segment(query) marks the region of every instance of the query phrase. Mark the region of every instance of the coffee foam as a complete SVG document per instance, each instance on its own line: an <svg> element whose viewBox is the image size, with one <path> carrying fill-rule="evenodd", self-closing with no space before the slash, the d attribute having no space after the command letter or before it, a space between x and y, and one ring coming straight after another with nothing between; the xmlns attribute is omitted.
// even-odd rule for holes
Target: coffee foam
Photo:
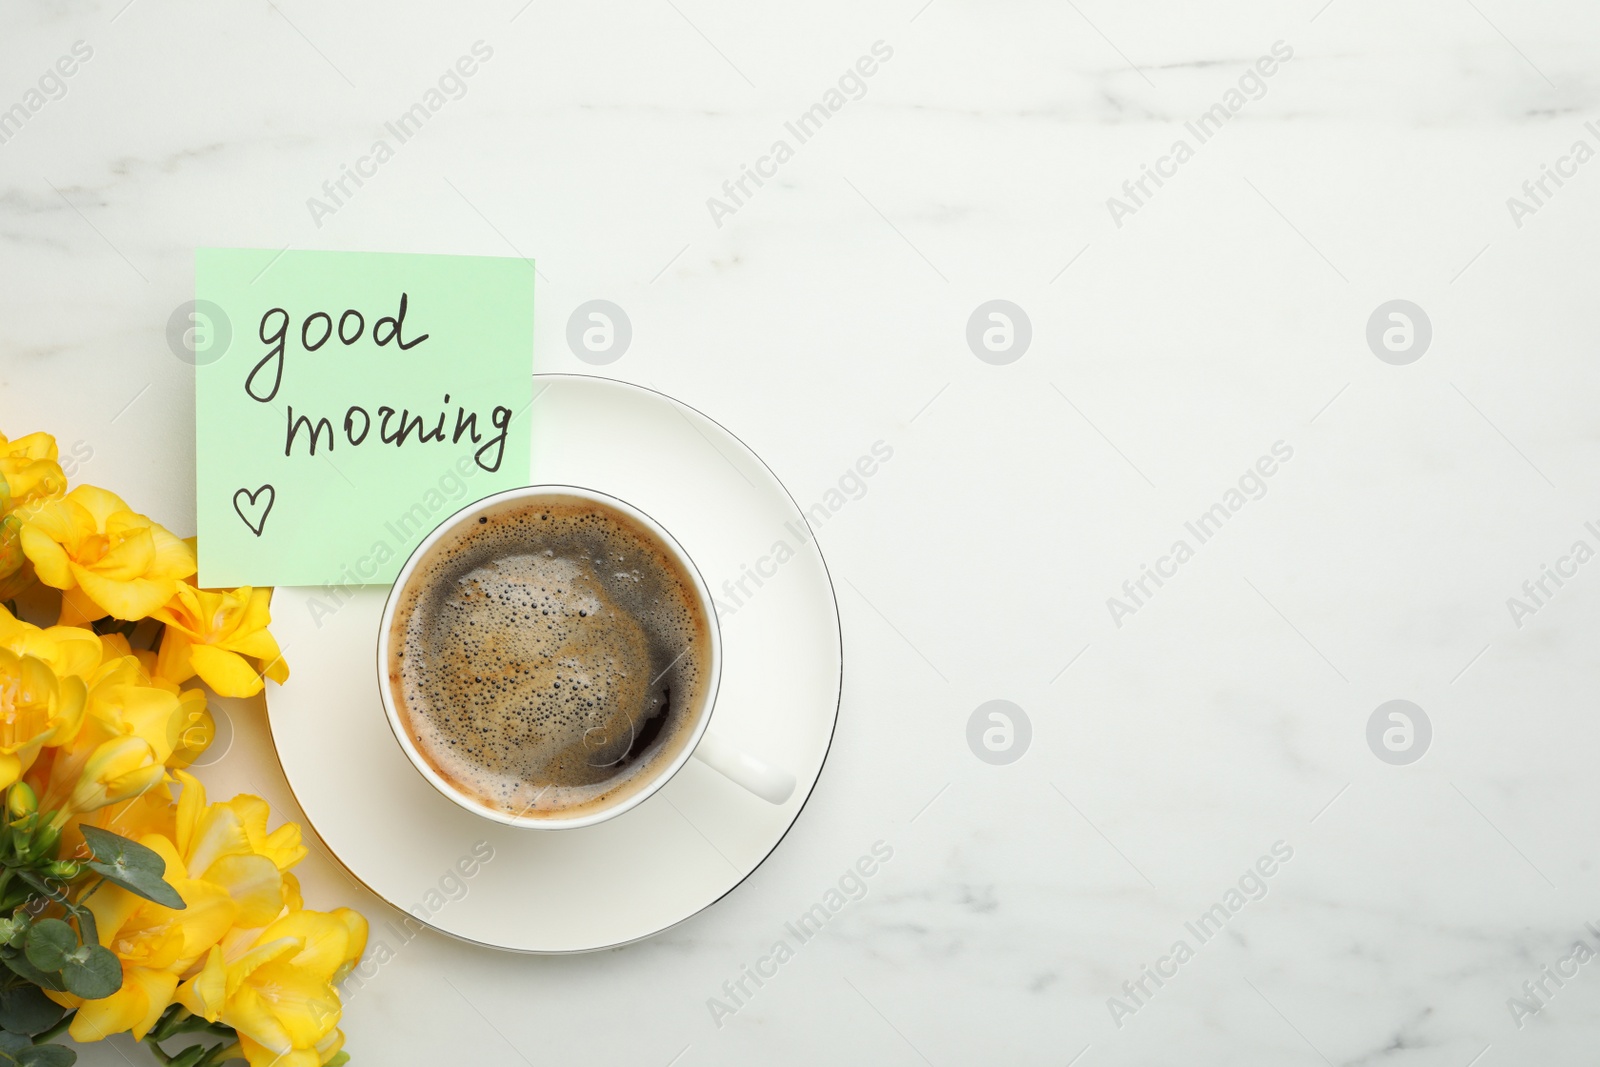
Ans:
<svg viewBox="0 0 1600 1067"><path fill-rule="evenodd" d="M489 808L514 814L574 816L607 807L638 791L681 752L699 717L710 681L711 632L689 574L649 531L620 511L578 498L504 504L442 537L417 565L400 596L391 627L389 680L401 720L425 762L456 789Z"/></svg>

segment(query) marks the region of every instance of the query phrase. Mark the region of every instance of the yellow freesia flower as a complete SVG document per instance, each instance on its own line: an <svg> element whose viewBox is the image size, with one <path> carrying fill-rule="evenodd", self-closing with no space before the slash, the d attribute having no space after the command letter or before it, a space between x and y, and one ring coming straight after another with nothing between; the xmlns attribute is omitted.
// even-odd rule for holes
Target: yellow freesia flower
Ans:
<svg viewBox="0 0 1600 1067"><path fill-rule="evenodd" d="M31 655L21 655L0 646L0 788L9 788L31 766L44 746L59 744L78 733L83 717L87 690L82 679L70 675L60 679L46 662Z"/></svg>
<svg viewBox="0 0 1600 1067"><path fill-rule="evenodd" d="M58 462L59 453L56 441L50 434L35 432L13 440L0 433L0 481L4 481L9 502L0 510L24 521L44 504L60 498L66 492L66 478Z"/></svg>
<svg viewBox="0 0 1600 1067"><path fill-rule="evenodd" d="M29 585L33 577L22 549L19 536L22 523L43 503L60 497L65 491L66 478L57 462L57 447L53 438L44 433L33 433L12 442L0 433L0 598L10 599Z"/></svg>
<svg viewBox="0 0 1600 1067"><path fill-rule="evenodd" d="M158 655L150 650L131 650L125 637L119 633L100 635L107 661L119 655L133 655L149 679L149 684L172 693L179 699L182 726L172 753L165 762L169 769L188 766L209 747L215 735L215 723L204 691L199 689L181 690L176 683L158 673Z"/></svg>
<svg viewBox="0 0 1600 1067"><path fill-rule="evenodd" d="M4 606L0 606L0 646L20 655L28 655L43 661L59 676L71 675L87 680L99 667L105 657L102 638L87 629L60 625L42 628L16 618Z"/></svg>
<svg viewBox="0 0 1600 1067"><path fill-rule="evenodd" d="M197 564L193 547L143 515L132 511L120 497L103 489L82 484L61 499L45 504L23 523L20 534L21 545L41 583L63 591L62 623L86 622L109 615L128 621L147 617L176 595L178 581L195 573Z"/></svg>
<svg viewBox="0 0 1600 1067"><path fill-rule="evenodd" d="M183 786L175 814L173 841L191 874L223 887L238 906L237 926L248 928L260 928L275 920L284 909L284 872L306 856L298 825L286 823L270 833L265 829L270 813L267 803L256 796L242 795L221 803L208 804L204 786L190 774L179 770L175 775Z"/></svg>
<svg viewBox="0 0 1600 1067"><path fill-rule="evenodd" d="M203 956L224 940L236 955L248 950L268 928L303 957L296 966L314 976L321 973L318 953L349 949L348 940L333 945L316 922L283 923L302 906L297 882L283 870L305 856L298 827L290 822L269 833L265 827L270 814L265 801L246 795L212 805L198 779L179 770L182 791L176 804L164 785L140 797L76 820L63 837L64 852L82 840L72 829L87 822L133 838L161 855L166 865L165 878L185 901L187 908L177 912L135 896L115 886L103 886L87 901L104 945L117 955L123 966L123 989L105 1000L84 1002L67 994L52 994L58 1002L81 1011L70 1034L77 1040L95 1040L130 1028L140 1040L170 1002L181 978L198 974ZM347 934L357 924L339 917ZM327 1044L330 1036L324 1029L317 1040ZM364 924L358 950L365 946Z"/></svg>
<svg viewBox="0 0 1600 1067"><path fill-rule="evenodd" d="M135 1040L142 1040L171 1002L181 975L217 944L236 919L238 907L223 888L207 880L192 878L170 840L161 834L146 834L139 842L160 854L167 865L164 878L177 892L187 907L178 911L144 899L113 885L102 885L84 904L94 914L99 942L117 956L123 968L122 988L106 998L85 1001L68 993L45 992L58 1003L78 1011L68 1031L77 1042L95 1041L131 1028Z"/></svg>
<svg viewBox="0 0 1600 1067"><path fill-rule="evenodd" d="M186 728L184 704L178 695L151 682L136 656L122 656L102 665L90 681L83 722L76 735L57 749L40 803L41 810L56 811L58 825L73 816L136 797L165 778L167 763Z"/></svg>
<svg viewBox="0 0 1600 1067"><path fill-rule="evenodd" d="M344 1038L337 1028L342 1009L335 985L363 954L368 934L366 919L346 908L327 913L293 909L261 931L234 931L209 951L203 968L179 987L174 999L196 1015L231 1025L238 1032L241 1050L252 1067L319 1067L337 1054Z"/></svg>
<svg viewBox="0 0 1600 1067"><path fill-rule="evenodd" d="M32 766L43 747L62 744L74 736L81 725L86 693L85 679L100 666L101 641L91 631L70 627L41 628L15 618L8 610L0 606L0 788L8 787Z"/></svg>
<svg viewBox="0 0 1600 1067"><path fill-rule="evenodd" d="M266 628L270 622L271 589L203 590L181 581L172 600L150 614L165 625L157 672L177 684L197 675L220 695L238 697L255 695L263 688L262 675L281 684L290 674L275 640Z"/></svg>

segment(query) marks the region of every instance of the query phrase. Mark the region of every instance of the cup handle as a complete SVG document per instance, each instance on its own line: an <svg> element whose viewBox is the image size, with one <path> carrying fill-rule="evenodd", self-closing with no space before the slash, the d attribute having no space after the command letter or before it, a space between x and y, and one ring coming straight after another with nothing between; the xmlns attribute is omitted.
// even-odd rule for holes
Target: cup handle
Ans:
<svg viewBox="0 0 1600 1067"><path fill-rule="evenodd" d="M741 750L716 733L707 731L692 754L698 759L753 794L775 805L784 804L794 792L796 782L793 775L769 764Z"/></svg>

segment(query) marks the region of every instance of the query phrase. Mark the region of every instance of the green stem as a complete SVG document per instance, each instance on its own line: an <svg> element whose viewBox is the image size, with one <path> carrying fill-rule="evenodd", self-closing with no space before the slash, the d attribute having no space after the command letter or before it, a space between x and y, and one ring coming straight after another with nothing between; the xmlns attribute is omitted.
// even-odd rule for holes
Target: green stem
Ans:
<svg viewBox="0 0 1600 1067"><path fill-rule="evenodd" d="M190 1015L181 1004L174 1003L169 1005L157 1022L147 1034L147 1040L157 1042L166 1040L176 1032L176 1026Z"/></svg>
<svg viewBox="0 0 1600 1067"><path fill-rule="evenodd" d="M239 1048L237 1040L231 1043L214 1046L195 1067L210 1067L228 1060L245 1058Z"/></svg>

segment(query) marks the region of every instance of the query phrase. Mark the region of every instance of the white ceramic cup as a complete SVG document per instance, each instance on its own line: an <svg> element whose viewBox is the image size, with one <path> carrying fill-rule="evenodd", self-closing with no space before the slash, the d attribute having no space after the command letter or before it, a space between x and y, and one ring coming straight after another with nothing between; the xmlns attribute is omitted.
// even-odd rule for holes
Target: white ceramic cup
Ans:
<svg viewBox="0 0 1600 1067"><path fill-rule="evenodd" d="M569 485L538 485L504 491L467 506L444 521L418 544L398 574L382 613L377 644L378 684L387 719L398 744L417 771L444 796L477 815L510 826L550 830L579 828L611 819L639 805L656 792L694 756L760 798L776 805L787 801L795 789L794 775L746 753L709 730L719 686L722 656L720 628L709 590L693 561L673 537L648 514L622 500L588 488ZM692 580L702 613L708 621L711 645L709 679L701 707L696 710L689 737L675 757L630 794L605 807L574 816L516 814L492 809L452 785L427 763L405 727L388 680L391 630L398 604L419 563L440 539L502 505L542 501L592 503L613 509L631 518L677 561Z"/></svg>

